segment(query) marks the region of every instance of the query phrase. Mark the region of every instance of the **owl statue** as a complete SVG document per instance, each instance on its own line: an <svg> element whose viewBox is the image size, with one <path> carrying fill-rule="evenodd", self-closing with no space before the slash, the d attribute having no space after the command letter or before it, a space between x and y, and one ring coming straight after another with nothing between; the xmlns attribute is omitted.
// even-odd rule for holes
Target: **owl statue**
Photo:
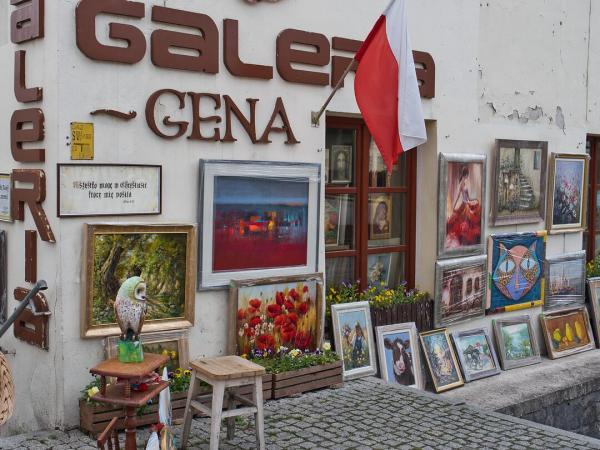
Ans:
<svg viewBox="0 0 600 450"><path fill-rule="evenodd" d="M139 340L139 336L143 325L147 309L146 296L146 285L143 279L139 277L133 277L128 279L123 283L118 291L114 307L116 319L121 329L121 340Z"/></svg>

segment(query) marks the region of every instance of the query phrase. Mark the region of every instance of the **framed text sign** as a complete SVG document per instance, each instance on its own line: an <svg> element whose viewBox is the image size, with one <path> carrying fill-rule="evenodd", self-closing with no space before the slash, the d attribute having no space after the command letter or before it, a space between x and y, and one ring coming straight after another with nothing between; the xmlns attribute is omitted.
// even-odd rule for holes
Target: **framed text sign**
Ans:
<svg viewBox="0 0 600 450"><path fill-rule="evenodd" d="M11 206L11 199L10 195L11 191L11 178L9 174L0 174L0 221L12 221Z"/></svg>
<svg viewBox="0 0 600 450"><path fill-rule="evenodd" d="M58 164L58 200L57 213L59 217L110 216L137 215L161 215L162 199L162 166L139 165L85 164Z"/></svg>

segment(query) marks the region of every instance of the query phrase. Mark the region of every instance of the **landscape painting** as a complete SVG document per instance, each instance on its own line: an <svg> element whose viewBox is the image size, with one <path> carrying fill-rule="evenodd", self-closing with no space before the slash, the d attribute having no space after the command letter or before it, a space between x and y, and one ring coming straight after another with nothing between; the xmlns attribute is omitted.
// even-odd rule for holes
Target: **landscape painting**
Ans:
<svg viewBox="0 0 600 450"><path fill-rule="evenodd" d="M493 201L491 211L493 226L544 221L547 147L547 142L540 142L497 140L494 170L494 189L492 193Z"/></svg>
<svg viewBox="0 0 600 450"><path fill-rule="evenodd" d="M551 196L549 200L548 211L549 231L554 232L572 232L581 230L585 226L586 216L586 204L587 172L589 155L552 154L551 163Z"/></svg>
<svg viewBox="0 0 600 450"><path fill-rule="evenodd" d="M441 392L465 384L459 371L456 358L452 349L446 329L442 329L429 332L421 333L420 337L424 353L434 384L436 392Z"/></svg>
<svg viewBox="0 0 600 450"><path fill-rule="evenodd" d="M506 370L526 365L538 363L541 361L540 355L531 324L531 320L529 316L520 316L507 319L493 321L494 331L499 350L499 354L503 369Z"/></svg>
<svg viewBox="0 0 600 450"><path fill-rule="evenodd" d="M233 176L217 176L214 181L214 212L212 260L212 268L214 272L225 271L250 270L299 266L307 265L309 179L260 178Z"/></svg>

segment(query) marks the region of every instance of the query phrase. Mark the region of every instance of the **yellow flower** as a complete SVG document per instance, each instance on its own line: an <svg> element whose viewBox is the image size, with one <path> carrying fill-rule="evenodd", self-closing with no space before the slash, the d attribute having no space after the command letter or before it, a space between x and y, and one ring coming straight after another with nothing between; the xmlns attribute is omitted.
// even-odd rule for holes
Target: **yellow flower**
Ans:
<svg viewBox="0 0 600 450"><path fill-rule="evenodd" d="M298 349L294 349L289 352L289 355L294 358L302 354L302 351Z"/></svg>
<svg viewBox="0 0 600 450"><path fill-rule="evenodd" d="M331 344L329 342L325 342L323 345L323 350L326 351L330 351L331 349Z"/></svg>
<svg viewBox="0 0 600 450"><path fill-rule="evenodd" d="M187 376L185 377L190 376L191 376L191 372L190 370L186 370L183 372L184 376Z"/></svg>
<svg viewBox="0 0 600 450"><path fill-rule="evenodd" d="M170 356L171 354L171 359L173 359L173 360L177 358L177 352L175 351L171 351Z"/></svg>
<svg viewBox="0 0 600 450"><path fill-rule="evenodd" d="M165 349L160 353L164 356L169 356L169 351Z"/></svg>
<svg viewBox="0 0 600 450"><path fill-rule="evenodd" d="M100 391L98 387L93 387L87 390L87 394L89 398L93 397L95 395L100 392Z"/></svg>
<svg viewBox="0 0 600 450"><path fill-rule="evenodd" d="M181 368L177 368L174 373L175 373L175 376L179 376L179 377L181 376L183 372Z"/></svg>

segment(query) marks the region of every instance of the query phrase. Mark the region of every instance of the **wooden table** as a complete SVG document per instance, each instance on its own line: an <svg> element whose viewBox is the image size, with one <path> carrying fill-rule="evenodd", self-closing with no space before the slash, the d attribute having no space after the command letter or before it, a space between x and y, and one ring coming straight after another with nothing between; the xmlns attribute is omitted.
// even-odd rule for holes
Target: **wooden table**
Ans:
<svg viewBox="0 0 600 450"><path fill-rule="evenodd" d="M125 450L136 450L136 429L137 425L136 410L147 403L151 399L156 397L161 391L169 386L169 381L163 381L149 385L147 391L131 391L131 385L155 371L161 366L167 363L169 357L161 355L145 353L143 363L122 363L116 358L105 361L89 370L91 374L101 376L101 385L100 392L92 397L94 401L124 406L126 413L125 423L126 435ZM108 385L106 377L120 378L120 383Z"/></svg>

